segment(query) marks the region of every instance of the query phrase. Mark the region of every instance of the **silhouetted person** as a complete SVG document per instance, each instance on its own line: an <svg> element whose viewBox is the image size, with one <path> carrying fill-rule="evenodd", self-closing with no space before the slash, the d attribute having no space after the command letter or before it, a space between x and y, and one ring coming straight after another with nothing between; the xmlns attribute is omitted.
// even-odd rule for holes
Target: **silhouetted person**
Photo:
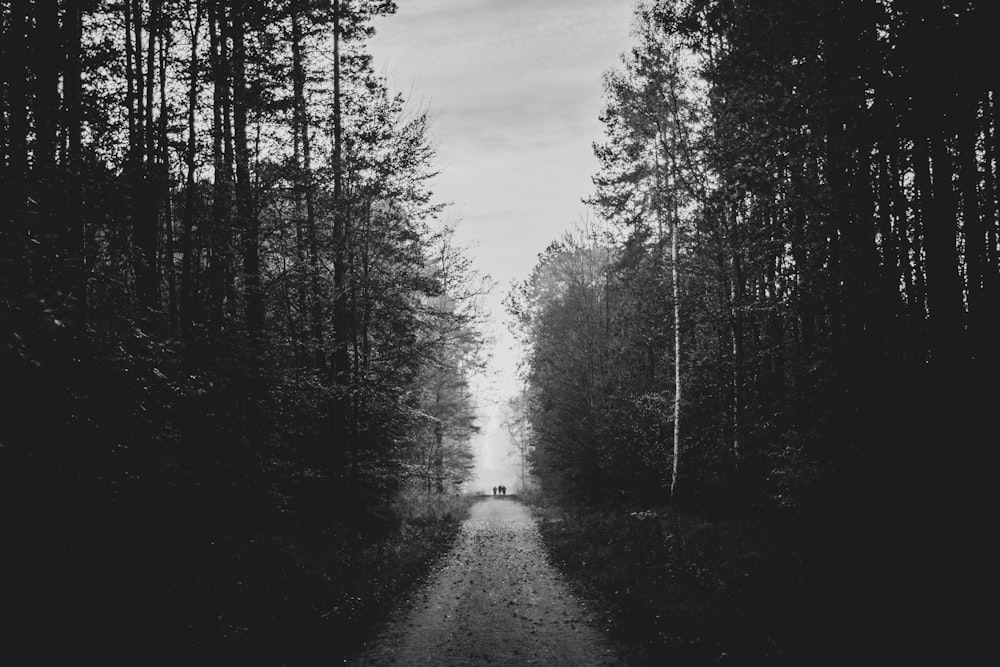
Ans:
<svg viewBox="0 0 1000 667"><path fill-rule="evenodd" d="M500 492L502 495L506 495L506 487L502 485L499 488Z"/></svg>
<svg viewBox="0 0 1000 667"><path fill-rule="evenodd" d="M493 494L494 496L497 494L498 488L497 486L494 486L492 490L493 490Z"/></svg>

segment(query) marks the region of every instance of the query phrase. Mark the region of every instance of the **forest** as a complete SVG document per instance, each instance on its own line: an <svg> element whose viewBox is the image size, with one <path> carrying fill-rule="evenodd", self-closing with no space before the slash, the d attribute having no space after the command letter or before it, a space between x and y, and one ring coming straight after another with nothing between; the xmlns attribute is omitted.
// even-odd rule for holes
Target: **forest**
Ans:
<svg viewBox="0 0 1000 667"><path fill-rule="evenodd" d="M394 11L393 2L149 0L11 0L2 6L2 220L0 224L0 481L6 537L1 640L14 662L147 662L149 646L162 646L164 659L250 652L283 661L337 641L329 625L349 628L376 613L448 537L457 525L437 495L453 496L470 475L475 411L467 381L483 362L480 297L490 286L455 243L427 184L435 172L427 113L390 92L365 51L373 19ZM404 507L408 532L393 532Z"/></svg>
<svg viewBox="0 0 1000 667"><path fill-rule="evenodd" d="M489 353L482 298L494 288L456 241L431 188L437 169L428 112L391 91L366 49L374 20L396 11L392 0L0 0L0 513L4 528L0 661L11 664L314 663L345 658L364 635L452 543L467 508L477 409L470 385ZM512 441L530 471L532 503L551 559L617 619L617 636L655 664L975 664L987 636L996 550L992 539L998 458L993 412L1000 404L1000 223L997 192L997 72L989 63L997 10L986 1L816 0L645 0L635 5L633 48L605 73L604 137L589 137L600 165L589 197L590 221L554 240L505 301L524 348L523 391L509 403Z"/></svg>
<svg viewBox="0 0 1000 667"><path fill-rule="evenodd" d="M606 75L605 136L593 145L600 164L589 201L594 217L549 245L529 277L508 294L508 309L527 348L525 392L511 405L530 430L532 468L547 496L591 508L551 522L548 537L578 575L612 598L648 634L661 634L660 651L684 664L711 664L712 650L724 645L738 664L979 664L984 621L975 617L998 553L982 530L992 522L995 494L1000 267L998 263L996 70L984 67L997 14L986 2L913 3L863 0L746 3L723 0L651 0L636 7L633 48Z"/></svg>

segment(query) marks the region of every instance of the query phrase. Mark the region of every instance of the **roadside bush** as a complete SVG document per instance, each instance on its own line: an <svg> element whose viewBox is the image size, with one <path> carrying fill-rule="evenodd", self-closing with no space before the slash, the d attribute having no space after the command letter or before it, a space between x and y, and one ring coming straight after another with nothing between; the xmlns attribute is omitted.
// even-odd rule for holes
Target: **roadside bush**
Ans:
<svg viewBox="0 0 1000 667"><path fill-rule="evenodd" d="M465 497L415 493L404 490L389 504L369 510L363 521L349 523L317 521L315 525L299 527L293 538L276 533L243 540L225 560L233 568L222 577L234 587L227 594L234 620L220 633L226 653L231 656L235 638L249 656L274 654L284 664L314 664L315 659L342 661L358 649L394 605L398 605L428 572L432 563L451 546L472 501Z"/></svg>
<svg viewBox="0 0 1000 667"><path fill-rule="evenodd" d="M475 498L469 495L428 492L418 484L406 486L395 496L391 504L392 513L411 524L422 524L455 521L461 522L466 517L471 506L475 502Z"/></svg>
<svg viewBox="0 0 1000 667"><path fill-rule="evenodd" d="M642 664L716 665L721 664L825 664L836 661L828 651L831 639L821 630L830 591L820 586L822 569L830 567L816 553L781 540L749 521L717 521L663 509L638 511L537 509L542 536L553 562L568 574L585 595L596 599L607 611L613 633L636 653L631 662Z"/></svg>
<svg viewBox="0 0 1000 667"><path fill-rule="evenodd" d="M84 503L47 512L54 520L42 525L23 521L16 534L32 541L33 550L5 565L17 575L0 607L0 652L10 664L243 664L307 665L342 660L359 648L396 604L425 576L434 560L451 547L471 500L416 495L345 518L344 510L327 501L325 511L295 496L300 487L285 485L286 502L276 503L267 494L243 495L208 487L164 488L140 496L133 492L126 503L104 496L87 496ZM305 503L309 512L297 511Z"/></svg>

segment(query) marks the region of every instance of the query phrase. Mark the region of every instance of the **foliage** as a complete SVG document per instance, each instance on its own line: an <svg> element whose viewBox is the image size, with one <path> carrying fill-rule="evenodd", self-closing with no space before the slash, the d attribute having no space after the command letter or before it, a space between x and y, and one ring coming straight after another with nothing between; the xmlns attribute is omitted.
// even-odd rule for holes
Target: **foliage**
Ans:
<svg viewBox="0 0 1000 667"><path fill-rule="evenodd" d="M533 276L510 296L510 309L530 350L525 377L535 405L536 460L556 487L576 475L573 491L617 485L612 458L634 454L625 471L677 467L669 427L683 421L678 450L692 461L680 471L690 501L781 504L833 486L850 485L859 468L872 465L888 475L906 441L921 441L908 455L928 463L935 457L934 439L919 436L928 419L944 430L957 426L955 412L922 402L933 393L947 405L986 403L995 354L978 343L996 326L995 309L982 310L997 297L997 233L992 84L942 71L917 54L910 39L931 24L946 43L976 34L974 24L984 10L975 3L953 13L905 11L891 3L841 3L841 8L786 2L764 8L663 0L640 3L636 10L635 47L607 77L606 141L594 146L601 165L591 203L608 225L605 235L555 244L542 256ZM950 91L931 112L909 75L924 70L937 72L932 88ZM894 424L889 441L870 435L884 423ZM666 401L682 382L686 389L681 404ZM963 452L979 457L973 442L962 443ZM667 248L676 239L680 247L676 257ZM774 30L791 38L772 40Z"/></svg>
<svg viewBox="0 0 1000 667"><path fill-rule="evenodd" d="M540 528L547 548L560 568L568 572L587 595L596 598L608 615L614 633L632 653L636 664L655 664L665 661L680 661L693 665L726 664L839 664L857 647L834 631L846 621L834 615L843 612L837 578L824 578L831 574L826 556L783 541L774 529L757 523L710 520L661 508L637 511L609 510L562 512L550 508L541 513Z"/></svg>
<svg viewBox="0 0 1000 667"><path fill-rule="evenodd" d="M509 301L528 353L524 377L532 403L533 467L546 494L571 507L626 501L709 515L712 530L729 531L721 521L780 522L802 565L768 575L769 587L816 586L826 576L870 608L891 609L898 624L866 616L855 640L848 617L835 617L845 651L871 641L887 652L895 632L925 633L935 622L951 632L934 648L942 653L973 645L975 619L943 616L941 609L963 607L949 591L975 589L970 563L987 548L979 530L941 534L936 526L968 524L996 502L987 475L996 465L996 450L981 444L997 399L995 338L1000 324L1000 228L996 212L996 78L964 75L982 54L982 21L993 14L987 3L937 3L918 9L901 2L734 2L649 0L635 7L635 46L606 77L605 138L594 146L600 166L591 203L606 234L553 245ZM591 536L588 526L575 527L561 551L600 549L627 521L619 517ZM927 596L915 601L906 588L931 563L938 563ZM769 617L780 653L796 642L779 613ZM826 611L808 604L802 622L820 628ZM613 576L616 551L588 557ZM749 659L784 659L760 646L740 653ZM673 598L669 585L650 580L648 589ZM704 590L692 598L721 609ZM749 532L735 551L756 547ZM578 565L585 579L605 576ZM929 57L931 43L949 56ZM681 553L658 560L673 567Z"/></svg>
<svg viewBox="0 0 1000 667"><path fill-rule="evenodd" d="M0 362L0 483L21 585L3 601L4 619L26 605L38 608L4 634L4 647L33 654L37 620L61 627L59 606L80 617L62 650L78 659L136 661L138 646L112 642L101 623L123 623L123 634L180 662L205 652L301 662L330 643L330 624L362 627L455 532L453 519L430 512L420 525L407 523L388 504L409 480L427 413L444 425L447 478L458 486L469 468L468 436L475 430L467 387L483 343L475 297L484 287L460 249L450 248L427 184L435 174L426 113L412 109L374 73L365 46L373 18L393 12L395 4L381 0L295 1L123 0L3 3L2 36L4 68L0 86ZM146 629L136 621L158 606ZM443 409L428 408L431 393Z"/></svg>

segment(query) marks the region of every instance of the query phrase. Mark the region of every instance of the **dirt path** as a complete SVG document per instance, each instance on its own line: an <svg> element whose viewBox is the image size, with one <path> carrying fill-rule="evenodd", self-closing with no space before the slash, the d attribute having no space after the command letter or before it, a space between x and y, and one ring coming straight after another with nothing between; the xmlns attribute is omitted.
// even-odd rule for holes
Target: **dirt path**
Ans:
<svg viewBox="0 0 1000 667"><path fill-rule="evenodd" d="M571 593L561 577L547 561L537 527L527 508L511 498L488 498L475 505L464 525L457 545L443 560L424 588L417 592L370 648L351 665L479 665L497 663L508 665L621 665L604 636L595 627L593 617Z"/></svg>

